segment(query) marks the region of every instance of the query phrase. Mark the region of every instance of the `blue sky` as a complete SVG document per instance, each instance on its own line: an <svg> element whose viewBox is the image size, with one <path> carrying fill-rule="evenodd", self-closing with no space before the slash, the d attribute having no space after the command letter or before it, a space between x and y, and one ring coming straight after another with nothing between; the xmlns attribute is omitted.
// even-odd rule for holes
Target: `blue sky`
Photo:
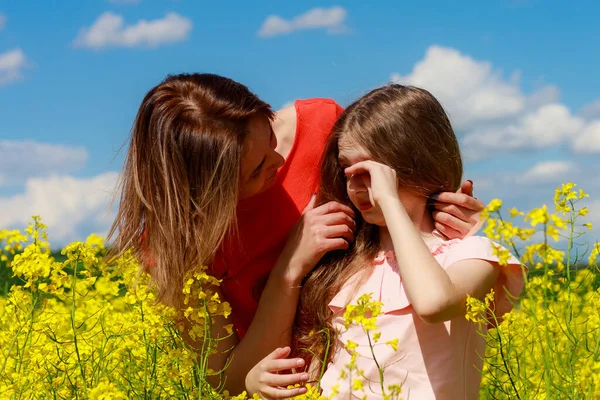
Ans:
<svg viewBox="0 0 600 400"><path fill-rule="evenodd" d="M116 152L125 140L143 94L171 72L214 72L239 80L277 108L298 98L330 97L345 105L370 89L394 79L426 88L439 98L449 112L467 158L466 177L475 180L476 194L485 200L500 196L512 204L525 208L551 201L552 189L559 183L571 179L600 198L600 181L595 173L600 153L600 36L600 4L590 1L573 2L512 0L492 2L433 2L426 7L416 2L328 2L324 1L278 2L255 1L234 7L231 2L202 2L187 0L66 0L58 1L2 1L0 8L0 225L22 228L29 214L41 212L57 242L79 239L92 231L104 232L109 224L107 196L121 166L122 154ZM600 202L592 200L590 206L600 227Z"/></svg>

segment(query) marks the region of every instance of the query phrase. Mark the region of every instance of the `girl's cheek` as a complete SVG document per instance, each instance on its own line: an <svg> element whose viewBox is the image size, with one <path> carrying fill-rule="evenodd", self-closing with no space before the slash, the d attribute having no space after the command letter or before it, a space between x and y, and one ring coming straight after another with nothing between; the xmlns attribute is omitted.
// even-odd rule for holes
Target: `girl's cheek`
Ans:
<svg viewBox="0 0 600 400"><path fill-rule="evenodd" d="M353 199L354 194L354 190L351 187L351 185L350 180L347 180L346 183L346 189L347 193L351 200L352 199Z"/></svg>

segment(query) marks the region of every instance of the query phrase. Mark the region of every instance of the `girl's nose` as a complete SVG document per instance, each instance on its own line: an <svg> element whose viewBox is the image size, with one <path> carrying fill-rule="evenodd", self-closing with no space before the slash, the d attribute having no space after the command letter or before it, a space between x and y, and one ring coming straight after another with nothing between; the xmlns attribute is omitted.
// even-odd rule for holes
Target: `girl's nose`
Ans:
<svg viewBox="0 0 600 400"><path fill-rule="evenodd" d="M355 175L351 175L349 179L350 183L350 188L356 192L366 192L367 188L364 182L362 175L358 174L353 174Z"/></svg>

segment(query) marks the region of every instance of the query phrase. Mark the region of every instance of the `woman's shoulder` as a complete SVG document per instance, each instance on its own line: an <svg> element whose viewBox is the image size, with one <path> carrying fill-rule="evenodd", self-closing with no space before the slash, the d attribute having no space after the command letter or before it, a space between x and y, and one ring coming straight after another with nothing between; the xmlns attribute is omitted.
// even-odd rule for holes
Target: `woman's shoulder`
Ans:
<svg viewBox="0 0 600 400"><path fill-rule="evenodd" d="M327 119L333 122L336 120L343 111L343 109L334 99L328 98L311 98L305 99L297 100L291 105L282 109L278 113L290 115L290 117L292 113L296 114L297 118L303 120L314 118L321 119Z"/></svg>
<svg viewBox="0 0 600 400"><path fill-rule="evenodd" d="M333 99L323 98L310 98L312 99L297 100L292 104L288 105L276 112L274 121L272 126L278 141L278 150L286 159L292 148L297 137L309 138L309 140L326 138L338 117L343 110Z"/></svg>

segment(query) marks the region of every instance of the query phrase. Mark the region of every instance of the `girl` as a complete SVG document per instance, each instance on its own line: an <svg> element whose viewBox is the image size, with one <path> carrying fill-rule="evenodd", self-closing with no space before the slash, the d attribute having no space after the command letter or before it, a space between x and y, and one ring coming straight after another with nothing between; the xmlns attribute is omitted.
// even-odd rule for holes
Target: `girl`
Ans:
<svg viewBox="0 0 600 400"><path fill-rule="evenodd" d="M477 399L485 343L473 324L465 319L467 294L482 299L493 288L495 292L495 314L499 317L511 308L508 294L517 297L524 283L520 262L511 255L507 264L501 266L491 241L482 237L448 240L440 234L428 209L428 198L436 192L455 190L460 184L462 165L458 143L447 116L438 101L426 90L393 84L372 91L347 108L336 123L327 143L322 166L319 202L336 201L354 208L357 224L356 239L349 250L329 253L306 280L302 290L294 335L295 351L314 366L326 357L327 367L320 384L324 395L336 398L381 398L382 390L392 384L402 385L402 397L410 399ZM383 302L382 314L375 319L381 335L371 353L370 340L361 327L353 324L345 325L343 315L346 308L364 294L372 294L372 300ZM279 349L254 369L260 371L261 393L270 394L270 389L277 384L278 354L286 352ZM353 350L357 352L355 378L362 379L364 386L354 385L345 367L351 363ZM319 334L324 328L329 332L332 348L326 353L327 335ZM309 369L313 379L318 378L319 367ZM381 377L374 359L385 370Z"/></svg>
<svg viewBox="0 0 600 400"><path fill-rule="evenodd" d="M238 335L228 335L224 327L232 321L216 317L211 337L224 337L216 354L210 358L209 367L218 372L229 365L223 376L214 377L217 385L221 379L230 392L238 393L244 390L244 379L251 367L275 348L289 343L302 280L326 251L346 248L353 239L354 213L348 206L333 202L314 207L309 201L317 186L320 160L326 139L342 108L329 98L298 101L293 106L275 114L268 105L240 83L215 74L182 74L169 77L148 92L141 104L133 127L122 177L119 210L111 231L116 255L132 249L156 284L160 301L173 306L181 306L183 278L187 272L200 265L207 265L215 276L223 280L219 292L220 296L231 304L233 321ZM443 193L438 204L440 228L449 236L463 237L474 226L483 204L465 193Z"/></svg>

